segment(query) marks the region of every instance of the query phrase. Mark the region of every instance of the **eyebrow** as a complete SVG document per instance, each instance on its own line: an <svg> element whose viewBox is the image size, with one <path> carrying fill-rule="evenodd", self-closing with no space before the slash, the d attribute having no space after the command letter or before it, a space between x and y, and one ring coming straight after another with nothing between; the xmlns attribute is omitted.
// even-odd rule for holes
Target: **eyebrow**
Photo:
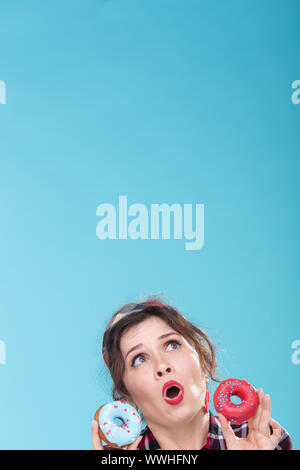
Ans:
<svg viewBox="0 0 300 470"><path fill-rule="evenodd" d="M180 334L175 332L171 332L162 335L157 338L158 341L163 339L172 335L175 335L180 336ZM132 348L128 351L125 357L125 362L128 355L135 350L145 346L141 343Z"/></svg>

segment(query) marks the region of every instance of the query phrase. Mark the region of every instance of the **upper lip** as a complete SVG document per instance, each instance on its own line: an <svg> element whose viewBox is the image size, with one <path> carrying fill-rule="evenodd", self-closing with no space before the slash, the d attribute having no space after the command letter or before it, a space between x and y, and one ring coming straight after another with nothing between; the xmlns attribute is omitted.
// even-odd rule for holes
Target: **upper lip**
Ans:
<svg viewBox="0 0 300 470"><path fill-rule="evenodd" d="M167 390L167 389L173 386L175 386L179 388L182 393L184 390L183 386L178 382L173 380L166 382L163 386L162 393L165 398Z"/></svg>

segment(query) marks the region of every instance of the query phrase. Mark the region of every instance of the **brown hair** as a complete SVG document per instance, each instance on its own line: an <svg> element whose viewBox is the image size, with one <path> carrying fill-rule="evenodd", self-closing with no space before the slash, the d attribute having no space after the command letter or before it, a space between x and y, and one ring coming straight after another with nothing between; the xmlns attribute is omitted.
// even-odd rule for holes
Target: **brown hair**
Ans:
<svg viewBox="0 0 300 470"><path fill-rule="evenodd" d="M217 365L214 345L205 332L189 321L173 307L164 303L163 305L145 305L142 311L133 312L120 318L113 326L106 330L103 339L103 345L106 349L107 353L107 365L114 383L112 394L114 400L123 399L127 401L132 401L129 393L123 381L123 376L125 369L125 363L120 348L120 342L122 335L132 327L140 323L151 316L155 316L160 318L166 322L169 326L180 334L186 339L188 343L194 347L197 353L204 372L215 382L220 382L216 375L215 376ZM110 326L117 315L135 304L131 303L125 305L115 312L109 323ZM156 296L150 296L145 300L146 302L155 301L163 302Z"/></svg>

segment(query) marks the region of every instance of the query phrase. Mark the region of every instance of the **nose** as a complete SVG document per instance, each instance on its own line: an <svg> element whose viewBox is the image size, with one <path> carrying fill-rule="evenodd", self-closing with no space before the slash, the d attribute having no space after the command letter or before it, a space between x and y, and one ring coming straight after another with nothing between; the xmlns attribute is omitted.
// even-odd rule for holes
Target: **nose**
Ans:
<svg viewBox="0 0 300 470"><path fill-rule="evenodd" d="M162 377L164 375L168 374L172 372L172 368L169 366L159 366L157 369L156 373L157 377Z"/></svg>

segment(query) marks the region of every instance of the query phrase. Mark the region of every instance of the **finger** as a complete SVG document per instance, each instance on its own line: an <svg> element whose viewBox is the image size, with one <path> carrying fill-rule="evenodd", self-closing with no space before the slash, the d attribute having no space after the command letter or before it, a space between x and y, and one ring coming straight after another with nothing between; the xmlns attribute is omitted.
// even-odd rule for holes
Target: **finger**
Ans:
<svg viewBox="0 0 300 470"><path fill-rule="evenodd" d="M103 446L100 439L98 432L98 422L95 420L93 420L92 425L92 442L93 450L104 450Z"/></svg>
<svg viewBox="0 0 300 470"><path fill-rule="evenodd" d="M141 434L133 443L128 446L127 450L136 450L143 437Z"/></svg>
<svg viewBox="0 0 300 470"><path fill-rule="evenodd" d="M238 439L235 435L231 427L229 422L222 414L218 413L218 417L220 422L222 434L223 434L228 449L233 449L236 445Z"/></svg>
<svg viewBox="0 0 300 470"><path fill-rule="evenodd" d="M269 395L265 395L262 399L262 411L260 416L260 420L258 424L260 429L265 435L270 436L270 429L269 424L271 416L271 404L270 397Z"/></svg>
<svg viewBox="0 0 300 470"><path fill-rule="evenodd" d="M273 433L270 437L271 440L274 446L274 448L277 446L281 438L281 427L279 423L277 422L272 418L270 418L269 424L271 425L273 432Z"/></svg>
<svg viewBox="0 0 300 470"><path fill-rule="evenodd" d="M261 416L262 411L262 407L263 391L264 390L260 389L255 392L257 392L258 400L258 406L256 412L254 416L248 420L248 424L249 428L254 429L259 429L259 424Z"/></svg>

